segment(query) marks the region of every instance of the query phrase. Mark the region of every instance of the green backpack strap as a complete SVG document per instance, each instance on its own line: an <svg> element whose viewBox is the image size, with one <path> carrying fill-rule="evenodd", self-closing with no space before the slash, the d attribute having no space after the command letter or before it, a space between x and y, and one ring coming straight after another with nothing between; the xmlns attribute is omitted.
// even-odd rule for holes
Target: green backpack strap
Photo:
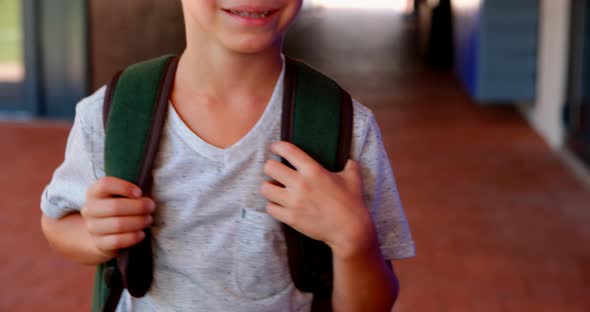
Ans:
<svg viewBox="0 0 590 312"><path fill-rule="evenodd" d="M166 117L171 88L175 74L178 58L172 55L162 57L133 65L114 77L108 86L104 104L103 117L105 124L105 174L126 180L140 187L144 194L150 194L153 180L152 169L157 153L160 139ZM142 242L128 249L121 251L118 260L97 266L92 307L94 312L115 310L124 287L133 297L142 297L149 290L153 277L153 261L151 245L151 229L145 229L146 237Z"/></svg>
<svg viewBox="0 0 590 312"><path fill-rule="evenodd" d="M352 100L349 94L334 81L301 61L287 58L286 63L285 88L283 107L281 139L293 143L310 155L324 167L333 172L342 171L350 155L352 132ZM314 293L312 311L331 311L331 294L333 286L332 254L330 248L323 242L314 240L296 231L287 225L282 225L287 245L290 272L295 285L299 290ZM283 162L290 166L287 161L283 159Z"/></svg>

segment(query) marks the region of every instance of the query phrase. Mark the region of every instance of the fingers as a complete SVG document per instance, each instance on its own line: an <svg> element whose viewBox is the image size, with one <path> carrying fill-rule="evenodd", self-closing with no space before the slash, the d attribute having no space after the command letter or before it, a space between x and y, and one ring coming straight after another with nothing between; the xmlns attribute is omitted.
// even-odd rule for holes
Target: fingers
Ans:
<svg viewBox="0 0 590 312"><path fill-rule="evenodd" d="M271 151L276 154L284 158L300 172L308 172L312 170L317 170L322 168L320 164L316 162L313 158L308 155L302 150L293 144L285 141L281 141L275 143L271 145Z"/></svg>
<svg viewBox="0 0 590 312"><path fill-rule="evenodd" d="M288 194L287 190L283 187L275 185L269 181L265 181L260 188L260 192L268 201L276 203L280 205L287 205Z"/></svg>
<svg viewBox="0 0 590 312"><path fill-rule="evenodd" d="M153 217L149 215L144 216L119 217L96 219L91 219L87 221L87 228L90 233L95 236L103 236L113 234L122 234L140 231L150 226L153 221Z"/></svg>
<svg viewBox="0 0 590 312"><path fill-rule="evenodd" d="M155 204L150 198L141 198L142 192L139 187L125 180L113 177L103 177L90 187L86 195L86 203L82 208L81 213L84 219L87 230L93 238L97 248L106 255L116 255L117 250L127 248L137 244L145 238L144 229L152 225L153 219L151 215L155 210Z"/></svg>
<svg viewBox="0 0 590 312"><path fill-rule="evenodd" d="M289 185L291 181L297 180L297 172L276 160L271 159L266 162L264 169L264 173L275 180L281 184L285 186Z"/></svg>
<svg viewBox="0 0 590 312"><path fill-rule="evenodd" d="M120 196L130 198L135 198L140 197L142 193L141 189L137 186L129 182L122 179L107 176L100 179L93 185L89 189L87 193L87 197L96 198L105 198L115 196Z"/></svg>
<svg viewBox="0 0 590 312"><path fill-rule="evenodd" d="M89 202L87 206L83 207L81 212L84 217L97 218L104 218L121 216L134 216L147 215L153 213L156 207L154 201L148 198L129 199L127 198L107 198L99 200L93 202Z"/></svg>
<svg viewBox="0 0 590 312"><path fill-rule="evenodd" d="M106 254L115 254L117 250L128 248L137 244L142 241L145 237L145 233L142 231L138 231L136 232L127 233L121 234L116 234L96 237L95 239L96 247L101 251Z"/></svg>
<svg viewBox="0 0 590 312"><path fill-rule="evenodd" d="M267 213L277 220L277 221L290 225L292 220L291 219L291 215L289 211L289 210L282 206L271 202L268 202L266 208Z"/></svg>

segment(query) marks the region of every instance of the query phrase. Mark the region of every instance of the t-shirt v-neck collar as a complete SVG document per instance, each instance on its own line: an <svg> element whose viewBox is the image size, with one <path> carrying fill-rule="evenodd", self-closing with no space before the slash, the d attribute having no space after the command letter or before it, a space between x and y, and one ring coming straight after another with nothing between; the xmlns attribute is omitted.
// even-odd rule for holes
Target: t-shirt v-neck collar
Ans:
<svg viewBox="0 0 590 312"><path fill-rule="evenodd" d="M285 62L283 59L283 68L275 84L275 87L263 113L253 127L241 138L236 142L230 146L225 148L220 148L210 144L193 132L180 117L171 102L169 102L169 108L168 119L169 125L175 133L179 135L182 140L198 153L211 160L219 162L227 162L241 158L241 156L247 156L250 149L259 148L259 144L255 142L269 133L280 119L282 109L283 85L285 70Z"/></svg>

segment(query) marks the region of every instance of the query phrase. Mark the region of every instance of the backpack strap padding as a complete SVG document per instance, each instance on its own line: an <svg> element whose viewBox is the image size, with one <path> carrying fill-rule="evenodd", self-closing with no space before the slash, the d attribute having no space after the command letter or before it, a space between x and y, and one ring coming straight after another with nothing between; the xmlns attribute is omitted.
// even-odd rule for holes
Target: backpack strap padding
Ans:
<svg viewBox="0 0 590 312"><path fill-rule="evenodd" d="M149 196L153 184L152 170L156 157L163 128L167 113L168 103L178 61L172 54L133 65L115 76L108 85L103 109L106 138L105 143L105 174L126 180L137 185L142 189L144 196ZM153 258L151 246L151 229L145 229L146 236L142 242L128 249L120 251L119 260L98 266L95 281L93 307L103 305L98 311L114 311L124 286L133 297L141 297L149 290L153 277Z"/></svg>
<svg viewBox="0 0 590 312"><path fill-rule="evenodd" d="M159 143L168 105L169 94L174 76L176 64L174 56L169 55L130 66L121 75L114 91L106 130L105 151L105 175L121 178L139 186L145 195L151 194L152 175L151 174ZM153 258L151 246L151 228L145 228L146 237L140 243L125 250L120 251L119 266L124 286L133 297L142 297L149 290L153 277Z"/></svg>
<svg viewBox="0 0 590 312"><path fill-rule="evenodd" d="M160 134L157 125L153 124L155 116L159 116L157 110L165 110L169 99L161 93L170 90L163 82L168 67L174 56L165 56L156 59L130 66L121 75L114 90L108 121L106 125L105 156L105 173L128 181L137 185L145 191L149 183L147 176L152 168L145 164L152 161L158 146L150 138ZM170 85L173 77L169 77ZM147 155L150 151L154 155ZM149 169L142 172L142 168ZM160 121L160 126L164 122ZM164 117L160 115L160 119Z"/></svg>
<svg viewBox="0 0 590 312"><path fill-rule="evenodd" d="M317 161L325 168L333 172L341 171L349 158L352 134L352 101L349 94L344 91L336 82L304 63L290 58L286 58L285 93L283 105L282 140L294 143ZM291 275L295 285L299 290L314 293L314 300L311 311L331 311L331 294L333 286L332 254L330 248L324 243L310 238L296 231L287 225L283 225L287 247ZM284 163L292 167L287 161L283 159Z"/></svg>
<svg viewBox="0 0 590 312"><path fill-rule="evenodd" d="M289 100L293 103L291 107L291 117L286 125L291 129L287 133L287 139L303 150L327 169L333 172L337 172L342 170L348 158L350 149L350 135L344 134L349 139L341 138L341 132L346 129L350 129L351 122L342 118L345 115L343 101L350 97L336 82L304 63L288 58L287 63L288 70L293 74L288 75L295 85L294 99Z"/></svg>
<svg viewBox="0 0 590 312"><path fill-rule="evenodd" d="M96 266L93 289L93 293L91 307L91 312L115 311L116 305L113 307L114 304L118 303L120 295L122 291L122 281L114 281L111 278L112 272L117 269L117 260L112 260L107 263L103 263ZM112 101L113 92L120 76L123 71L119 71L114 76L107 84L103 104L102 116L103 122L103 127L106 132L106 127ZM106 282L107 278L110 282L108 286Z"/></svg>

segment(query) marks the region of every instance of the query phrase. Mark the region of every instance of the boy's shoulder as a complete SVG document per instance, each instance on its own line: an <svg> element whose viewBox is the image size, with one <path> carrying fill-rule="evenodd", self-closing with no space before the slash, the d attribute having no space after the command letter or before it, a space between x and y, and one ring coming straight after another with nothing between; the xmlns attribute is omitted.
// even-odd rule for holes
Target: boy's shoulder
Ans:
<svg viewBox="0 0 590 312"><path fill-rule="evenodd" d="M370 121L370 119L374 118L372 110L365 106L355 99L354 98L352 99L353 105L353 118L354 122L359 121L366 125L365 123Z"/></svg>
<svg viewBox="0 0 590 312"><path fill-rule="evenodd" d="M104 97L106 92L106 86L102 86L92 94L82 99L76 104L75 113L75 122L79 122L82 129L87 132L96 134L98 132L103 129L103 118L102 114Z"/></svg>
<svg viewBox="0 0 590 312"><path fill-rule="evenodd" d="M351 151L354 159L359 159L363 157L361 156L363 147L367 142L380 141L381 139L379 129L374 114L371 109L370 109L353 98L353 132Z"/></svg>

